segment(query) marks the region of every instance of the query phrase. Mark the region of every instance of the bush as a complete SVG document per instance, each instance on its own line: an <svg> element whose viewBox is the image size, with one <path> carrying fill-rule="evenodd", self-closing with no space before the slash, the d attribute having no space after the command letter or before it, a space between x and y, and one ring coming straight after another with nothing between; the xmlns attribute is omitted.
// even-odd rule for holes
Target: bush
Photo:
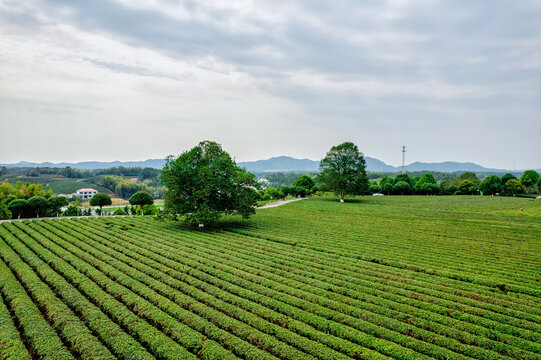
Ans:
<svg viewBox="0 0 541 360"><path fill-rule="evenodd" d="M144 215L157 215L160 210L153 204L148 205L148 204L143 206L142 213Z"/></svg>
<svg viewBox="0 0 541 360"><path fill-rule="evenodd" d="M123 208L116 208L113 213L113 215L127 215L127 214Z"/></svg>
<svg viewBox="0 0 541 360"><path fill-rule="evenodd" d="M82 211L75 206L71 205L63 212L62 216L81 216L83 215Z"/></svg>

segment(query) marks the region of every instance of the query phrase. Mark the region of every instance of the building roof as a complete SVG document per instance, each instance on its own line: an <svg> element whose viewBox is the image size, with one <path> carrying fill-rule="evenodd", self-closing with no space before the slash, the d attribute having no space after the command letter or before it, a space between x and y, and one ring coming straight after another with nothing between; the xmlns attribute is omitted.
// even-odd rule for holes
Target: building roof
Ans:
<svg viewBox="0 0 541 360"><path fill-rule="evenodd" d="M92 191L96 191L97 193L97 190L90 188L83 188L78 190L77 191L77 192L81 192L85 191L87 192Z"/></svg>

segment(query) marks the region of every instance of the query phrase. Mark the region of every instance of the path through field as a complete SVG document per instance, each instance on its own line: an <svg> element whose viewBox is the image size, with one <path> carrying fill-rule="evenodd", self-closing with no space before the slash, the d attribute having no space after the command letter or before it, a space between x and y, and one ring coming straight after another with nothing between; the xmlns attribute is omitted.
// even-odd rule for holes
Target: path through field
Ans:
<svg viewBox="0 0 541 360"><path fill-rule="evenodd" d="M277 207L283 205L300 200L307 199L305 198L297 198L293 199L275 202L259 207L256 208L258 209L263 209Z"/></svg>

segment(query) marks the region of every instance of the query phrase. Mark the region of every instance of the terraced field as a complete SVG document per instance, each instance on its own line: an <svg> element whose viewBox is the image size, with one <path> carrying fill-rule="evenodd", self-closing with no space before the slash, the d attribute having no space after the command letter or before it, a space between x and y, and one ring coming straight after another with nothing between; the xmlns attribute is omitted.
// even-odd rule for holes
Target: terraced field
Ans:
<svg viewBox="0 0 541 360"><path fill-rule="evenodd" d="M262 211L248 221L225 220L221 230L200 232L181 229L175 224L142 217L67 219L2 223L0 227L0 358L21 359L198 359L434 359L541 359L541 200L485 197L410 197L366 197L344 204L326 199L312 199ZM517 216L520 207L525 209L523 216Z"/></svg>

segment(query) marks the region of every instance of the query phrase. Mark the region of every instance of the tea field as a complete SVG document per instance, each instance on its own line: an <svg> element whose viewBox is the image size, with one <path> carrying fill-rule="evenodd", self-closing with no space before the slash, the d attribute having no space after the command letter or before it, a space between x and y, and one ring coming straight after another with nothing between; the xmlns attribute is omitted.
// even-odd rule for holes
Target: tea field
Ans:
<svg viewBox="0 0 541 360"><path fill-rule="evenodd" d="M357 198L341 204L333 198L316 198L258 211L251 220L225 219L218 230L192 231L171 222L157 221L149 217L114 217L46 220L4 223L0 224L0 359L434 359L541 359L541 200L491 197L382 196Z"/></svg>

